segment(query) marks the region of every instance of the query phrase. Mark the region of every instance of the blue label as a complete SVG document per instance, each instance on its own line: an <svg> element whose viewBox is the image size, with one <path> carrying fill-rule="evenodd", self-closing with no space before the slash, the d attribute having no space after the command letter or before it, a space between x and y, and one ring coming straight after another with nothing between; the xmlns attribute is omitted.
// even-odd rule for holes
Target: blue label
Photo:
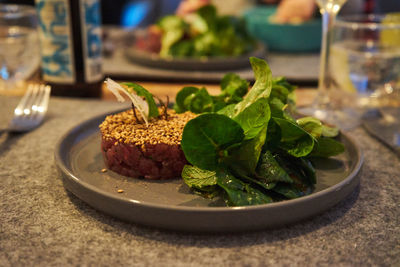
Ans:
<svg viewBox="0 0 400 267"><path fill-rule="evenodd" d="M38 16L42 55L42 66L43 78L48 81L71 83L75 81L72 40L71 39L68 1L62 0L36 0L36 5Z"/></svg>

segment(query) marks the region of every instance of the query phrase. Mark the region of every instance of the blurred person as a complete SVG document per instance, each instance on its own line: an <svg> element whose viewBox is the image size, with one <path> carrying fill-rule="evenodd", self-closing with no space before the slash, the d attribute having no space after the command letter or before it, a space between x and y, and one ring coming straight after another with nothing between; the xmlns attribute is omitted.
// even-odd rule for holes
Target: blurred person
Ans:
<svg viewBox="0 0 400 267"><path fill-rule="evenodd" d="M280 2L278 6L274 20L278 23L301 22L309 20L314 14L316 7L315 0L285 0Z"/></svg>
<svg viewBox="0 0 400 267"><path fill-rule="evenodd" d="M210 4L211 1L209 0L184 0L182 1L181 1L175 13L179 16L184 16L190 13L192 13L203 6Z"/></svg>

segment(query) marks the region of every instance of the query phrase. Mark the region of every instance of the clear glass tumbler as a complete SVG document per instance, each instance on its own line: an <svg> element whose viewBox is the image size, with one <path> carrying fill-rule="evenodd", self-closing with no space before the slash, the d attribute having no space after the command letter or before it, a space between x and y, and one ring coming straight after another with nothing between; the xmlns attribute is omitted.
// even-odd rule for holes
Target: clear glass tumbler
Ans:
<svg viewBox="0 0 400 267"><path fill-rule="evenodd" d="M24 5L0 4L0 90L12 90L18 87L33 76L38 71L40 64L40 53L37 29L38 24L36 14L34 7Z"/></svg>
<svg viewBox="0 0 400 267"><path fill-rule="evenodd" d="M399 15L388 15L358 15L342 17L337 20L334 27L334 33L332 39L329 70L330 74L332 91L330 89L330 96L332 105L337 109L345 110L351 108L355 109L360 116L366 109L384 106L396 106L400 107L400 19Z"/></svg>

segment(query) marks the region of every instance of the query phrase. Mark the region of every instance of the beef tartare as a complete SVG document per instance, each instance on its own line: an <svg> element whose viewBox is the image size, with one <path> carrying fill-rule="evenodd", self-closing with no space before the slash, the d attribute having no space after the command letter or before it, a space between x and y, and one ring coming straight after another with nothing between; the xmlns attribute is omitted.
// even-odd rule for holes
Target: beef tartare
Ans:
<svg viewBox="0 0 400 267"><path fill-rule="evenodd" d="M169 109L167 119L163 118L152 118L147 125L139 121L131 109L117 114L107 116L99 127L102 135L101 148L105 163L108 169L125 176L150 179L168 179L180 177L183 167L187 162L180 146L183 128L187 122L196 116L189 112L178 114Z"/></svg>

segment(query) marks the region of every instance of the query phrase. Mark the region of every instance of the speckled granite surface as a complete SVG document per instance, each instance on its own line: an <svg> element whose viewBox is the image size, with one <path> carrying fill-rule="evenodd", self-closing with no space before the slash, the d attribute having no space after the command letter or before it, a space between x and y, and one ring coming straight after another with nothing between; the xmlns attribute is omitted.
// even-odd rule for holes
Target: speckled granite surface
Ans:
<svg viewBox="0 0 400 267"><path fill-rule="evenodd" d="M38 130L19 136L0 136L0 266L108 266L112 265L149 266L321 266L400 266L400 160L388 149L370 137L360 128L352 131L351 135L357 139L365 154L365 161L360 185L347 199L325 213L303 222L279 229L248 233L213 235L185 234L148 228L120 221L96 211L66 191L58 175L53 159L55 143L65 131L76 124L96 115L119 108L120 104L112 102L73 100L52 98L47 120ZM0 127L5 125L18 99L0 96Z"/></svg>

